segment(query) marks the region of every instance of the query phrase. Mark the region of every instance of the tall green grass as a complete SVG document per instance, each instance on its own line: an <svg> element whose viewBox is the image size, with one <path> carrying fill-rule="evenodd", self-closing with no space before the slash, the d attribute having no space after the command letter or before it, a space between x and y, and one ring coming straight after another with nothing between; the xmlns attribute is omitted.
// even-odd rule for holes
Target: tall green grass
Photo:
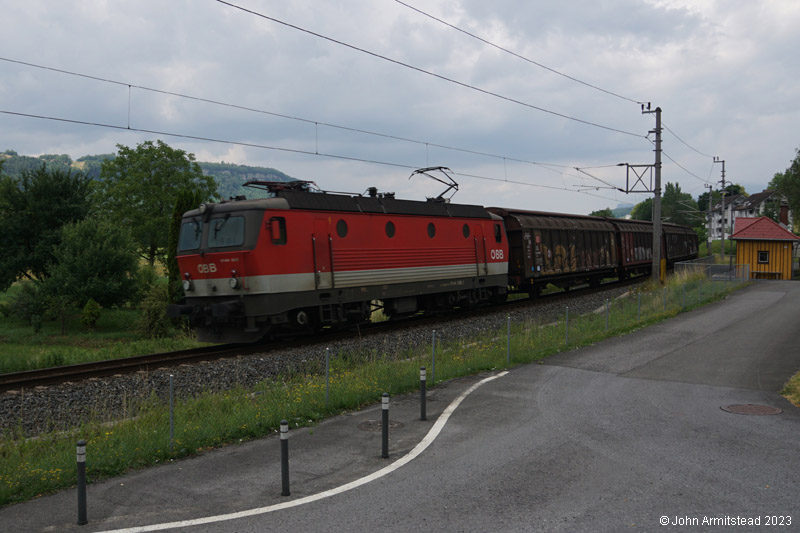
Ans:
<svg viewBox="0 0 800 533"><path fill-rule="evenodd" d="M325 379L324 365L264 382L250 389L241 388L177 401L174 412L175 427L174 442L169 439L169 407L154 395L132 410L137 417L112 423L92 422L69 431L24 438L15 430L0 439L0 504L22 501L76 484L75 445L79 439L87 440L87 471L90 482L122 474L126 471L198 453L206 449L263 436L277 430L281 419L288 419L293 427L308 425L328 416L378 401L383 391L395 396L415 390L419 387L419 367L427 366L430 386L452 378L539 360L559 351L593 343L610 336L623 334L725 296L740 285L703 282L698 278L673 278L666 288L650 284L645 289L609 303L608 326L604 307L584 316L569 316L569 345L566 338L566 317L549 324L527 321L512 324L509 349L506 328L471 339L447 340L437 347L434 373L429 345L392 358L373 351L357 351L332 354L328 383Z"/></svg>
<svg viewBox="0 0 800 533"><path fill-rule="evenodd" d="M67 335L61 335L61 324L55 320L45 320L37 333L30 324L14 316L0 316L0 374L48 367L82 363L191 348L203 345L189 335L177 334L170 338L150 339L137 332L135 326L139 315L136 309L103 309L95 328L89 330L81 326L79 314L69 318L67 325ZM0 294L1 300L7 302L14 290L13 286L9 293Z"/></svg>

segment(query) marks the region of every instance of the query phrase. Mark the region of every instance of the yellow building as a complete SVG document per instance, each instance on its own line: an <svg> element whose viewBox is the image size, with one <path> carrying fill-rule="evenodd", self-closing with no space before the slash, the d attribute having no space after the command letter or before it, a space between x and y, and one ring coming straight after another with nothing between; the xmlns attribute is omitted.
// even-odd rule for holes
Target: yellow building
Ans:
<svg viewBox="0 0 800 533"><path fill-rule="evenodd" d="M779 224L767 217L757 218L737 218L735 224L736 231L730 239L737 241L736 256L736 262L740 265L750 265L750 279L777 279L788 280L792 279L792 264L795 248L800 238L789 231Z"/></svg>

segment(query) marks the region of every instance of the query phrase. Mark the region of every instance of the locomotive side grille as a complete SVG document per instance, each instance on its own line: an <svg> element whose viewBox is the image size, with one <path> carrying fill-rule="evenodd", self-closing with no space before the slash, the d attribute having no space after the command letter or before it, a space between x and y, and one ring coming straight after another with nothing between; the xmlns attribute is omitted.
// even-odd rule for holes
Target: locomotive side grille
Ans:
<svg viewBox="0 0 800 533"><path fill-rule="evenodd" d="M470 263L465 265L457 265L409 268L389 268L383 269L339 272L334 273L336 287L349 287L367 285L418 282L433 280L464 278L474 277L475 272L475 265Z"/></svg>
<svg viewBox="0 0 800 533"><path fill-rule="evenodd" d="M368 269L385 269L395 267L409 267L444 266L471 263L471 268L474 273L475 257L474 249L458 248L442 248L421 250L417 249L399 249L347 250L335 249L333 255L335 272Z"/></svg>

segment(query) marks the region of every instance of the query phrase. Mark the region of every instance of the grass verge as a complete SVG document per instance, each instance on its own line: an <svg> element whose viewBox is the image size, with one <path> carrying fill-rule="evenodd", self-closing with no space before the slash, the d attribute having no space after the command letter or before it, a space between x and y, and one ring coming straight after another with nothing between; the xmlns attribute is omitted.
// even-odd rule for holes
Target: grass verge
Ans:
<svg viewBox="0 0 800 533"><path fill-rule="evenodd" d="M134 356L143 354L164 352L192 348L205 345L196 341L188 335L177 334L173 337L157 339L148 338L137 332L133 326L138 321L138 311L130 309L103 309L95 328L87 329L81 326L79 316L72 316L67 323L68 335L62 335L60 322L52 320L43 322L41 329L37 332L27 322L14 316L0 317L0 373L6 373Z"/></svg>
<svg viewBox="0 0 800 533"><path fill-rule="evenodd" d="M787 382L781 392L782 395L789 401L796 406L800 407L800 371Z"/></svg>

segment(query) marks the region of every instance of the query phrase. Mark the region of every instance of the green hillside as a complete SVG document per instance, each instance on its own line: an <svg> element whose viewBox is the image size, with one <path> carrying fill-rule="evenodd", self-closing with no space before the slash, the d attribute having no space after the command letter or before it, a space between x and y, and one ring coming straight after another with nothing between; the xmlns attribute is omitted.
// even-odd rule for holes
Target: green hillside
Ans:
<svg viewBox="0 0 800 533"><path fill-rule="evenodd" d="M25 171L31 171L40 168L43 164L47 169L74 170L84 172L92 179L99 179L101 166L104 160L115 158L114 154L107 154L84 156L73 161L69 155L63 154L58 155L52 154L37 156L20 155L11 149L0 153L0 161L3 161L2 168L3 173L15 177L20 175ZM204 174L213 176L216 180L218 185L218 192L221 198L225 198L243 194L253 196L257 195L254 190L245 191L242 186L245 182L253 180L290 181L295 179L276 169L225 163L198 162Z"/></svg>

